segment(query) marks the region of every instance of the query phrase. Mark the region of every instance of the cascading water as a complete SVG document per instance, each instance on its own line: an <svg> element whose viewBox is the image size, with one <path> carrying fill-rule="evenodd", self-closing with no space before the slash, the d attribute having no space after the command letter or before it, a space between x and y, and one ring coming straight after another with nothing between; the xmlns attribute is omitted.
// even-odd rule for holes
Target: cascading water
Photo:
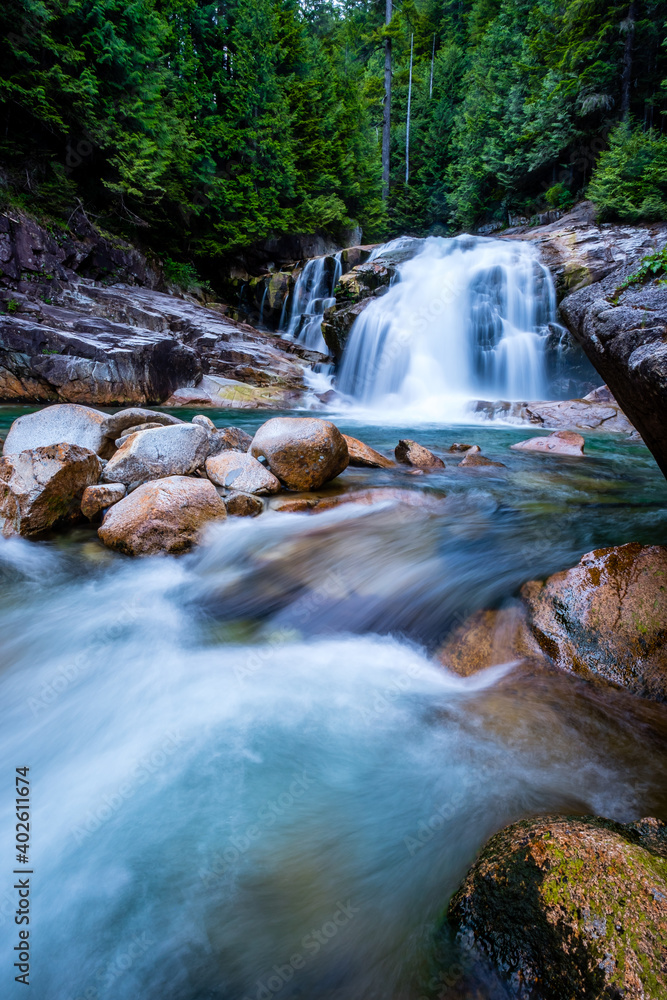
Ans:
<svg viewBox="0 0 667 1000"><path fill-rule="evenodd" d="M326 256L314 258L308 261L296 281L293 293L291 315L285 337L301 344L308 349L327 354L328 349L321 332L322 318L326 309L334 303L333 292L342 272L341 251L334 256Z"/></svg>
<svg viewBox="0 0 667 1000"><path fill-rule="evenodd" d="M390 412L407 409L437 419L454 416L464 400L475 397L515 399L544 399L548 394L545 347L549 326L556 321L556 296L550 276L532 245L515 241L463 236L452 239L434 238L419 242L418 254L398 265L399 280L393 282L386 294L372 301L353 324L338 376L338 390L364 405ZM377 249L374 259L381 259L393 246Z"/></svg>

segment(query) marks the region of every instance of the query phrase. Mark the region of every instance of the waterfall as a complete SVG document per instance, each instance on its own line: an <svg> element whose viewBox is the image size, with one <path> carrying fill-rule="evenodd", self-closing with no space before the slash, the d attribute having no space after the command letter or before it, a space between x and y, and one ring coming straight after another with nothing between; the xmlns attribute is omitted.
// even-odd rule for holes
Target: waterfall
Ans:
<svg viewBox="0 0 667 1000"><path fill-rule="evenodd" d="M327 354L328 348L322 336L321 329L322 318L326 309L334 304L333 291L342 273L341 250L334 256L315 257L307 262L296 281L292 298L292 306L289 324L284 336L299 343L308 349Z"/></svg>
<svg viewBox="0 0 667 1000"><path fill-rule="evenodd" d="M512 399L538 399L547 396L546 337L556 317L556 296L550 276L532 244L498 239L462 236L451 239L435 238L414 242L419 252L398 265L398 277L383 296L372 300L352 326L339 372L338 390L362 404L390 412L406 408L438 420L461 409L463 400L478 397ZM396 241L376 251L374 258L379 260L398 245Z"/></svg>

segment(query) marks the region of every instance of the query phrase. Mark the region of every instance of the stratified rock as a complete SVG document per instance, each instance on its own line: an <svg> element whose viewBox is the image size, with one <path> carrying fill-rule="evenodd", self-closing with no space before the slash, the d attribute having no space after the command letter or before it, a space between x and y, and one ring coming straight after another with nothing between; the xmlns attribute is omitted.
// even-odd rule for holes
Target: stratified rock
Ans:
<svg viewBox="0 0 667 1000"><path fill-rule="evenodd" d="M264 509L264 504L260 497L249 493L239 492L234 492L224 499L225 506L228 516L254 517L262 513Z"/></svg>
<svg viewBox="0 0 667 1000"><path fill-rule="evenodd" d="M270 494L280 492L281 486L279 480L263 465L258 460L248 453L230 450L222 452L207 459L205 464L206 472L210 480L218 486L230 488L243 493L256 494Z"/></svg>
<svg viewBox="0 0 667 1000"><path fill-rule="evenodd" d="M12 423L3 447L4 455L61 443L76 445L99 454L103 453L107 442L107 427L108 415L96 409L75 404L56 404L19 417Z"/></svg>
<svg viewBox="0 0 667 1000"><path fill-rule="evenodd" d="M269 420L259 428L253 439L250 450L255 457L264 457L272 471L287 488L296 491L317 489L326 482L336 477L347 467L349 460L348 448L338 428L331 422L316 418L298 418L282 417Z"/></svg>
<svg viewBox="0 0 667 1000"><path fill-rule="evenodd" d="M4 456L0 461L0 526L4 535L19 534L26 537L37 534L59 524L80 519L82 496L86 487L97 482L101 468L100 460L92 450L66 443L62 443L22 451Z"/></svg>
<svg viewBox="0 0 667 1000"><path fill-rule="evenodd" d="M553 575L544 583L533 581L522 587L521 596L527 610L530 633L542 653L550 658L559 668L589 677L594 676L620 685L637 695L659 701L667 701L667 547L631 543L624 546L600 549L584 555L576 567Z"/></svg>
<svg viewBox="0 0 667 1000"><path fill-rule="evenodd" d="M349 305L338 306L337 304L326 309L322 321L322 335L330 352L337 361L341 359L352 327L357 318L374 299L369 297Z"/></svg>
<svg viewBox="0 0 667 1000"><path fill-rule="evenodd" d="M395 449L395 455L398 462L418 468L426 470L445 468L445 463L426 448L411 440L407 439L401 439Z"/></svg>
<svg viewBox="0 0 667 1000"><path fill-rule="evenodd" d="M96 518L102 511L123 499L126 494L126 486L119 483L88 485L83 494L81 504L81 513L90 520Z"/></svg>
<svg viewBox="0 0 667 1000"><path fill-rule="evenodd" d="M667 995L667 832L664 825L653 819L626 826L599 819L556 816L516 823L497 834L489 842L450 903L448 915L463 945L491 963L506 984L509 997L525 1000L564 1000L568 998L659 1000Z"/></svg>
<svg viewBox="0 0 667 1000"><path fill-rule="evenodd" d="M170 477L143 484L108 510L98 531L99 536L106 546L129 555L151 555L161 553L178 553L189 549L198 539L201 530L209 521L225 519L226 515L225 505L212 483L206 479L181 476Z"/></svg>
<svg viewBox="0 0 667 1000"><path fill-rule="evenodd" d="M548 436L531 438L511 445L512 450L518 450L559 455L576 456L583 455L585 442L582 436L572 431L558 431Z"/></svg>
<svg viewBox="0 0 667 1000"><path fill-rule="evenodd" d="M204 464L208 453L208 435L204 429L196 425L182 423L132 435L113 456L105 467L103 476L104 482L120 482L128 486L132 483L171 476L182 476L193 472Z"/></svg>
<svg viewBox="0 0 667 1000"><path fill-rule="evenodd" d="M349 454L349 464L353 466L382 468L391 468L395 466L395 463L361 441L347 435L342 435L347 445Z"/></svg>

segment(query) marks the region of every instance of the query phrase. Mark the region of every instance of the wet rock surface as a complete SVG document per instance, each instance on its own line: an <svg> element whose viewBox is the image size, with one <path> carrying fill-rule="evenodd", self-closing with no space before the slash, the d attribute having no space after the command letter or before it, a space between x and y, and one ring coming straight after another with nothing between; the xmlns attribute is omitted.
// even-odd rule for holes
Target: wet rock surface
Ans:
<svg viewBox="0 0 667 1000"><path fill-rule="evenodd" d="M664 824L651 819L624 826L600 819L553 816L516 823L492 837L450 903L448 917L466 950L488 961L505 981L509 996L531 1000L562 1000L566 997L657 1000L667 993L667 968L663 959L667 945L667 832Z"/></svg>
<svg viewBox="0 0 667 1000"><path fill-rule="evenodd" d="M142 485L109 509L98 531L100 539L109 547L128 555L151 555L163 553L175 554L188 550L198 539L202 528L211 521L224 519L227 512L223 501L209 480L183 476L171 476Z"/></svg>
<svg viewBox="0 0 667 1000"><path fill-rule="evenodd" d="M577 456L583 455L585 442L583 437L575 432L569 431L559 431L545 437L535 437L516 443L510 447L514 450L560 455Z"/></svg>
<svg viewBox="0 0 667 1000"><path fill-rule="evenodd" d="M335 425L328 421L315 418L302 418L282 417L269 420L259 428L254 437L250 448L251 454L257 458L264 457L271 471L290 490L303 490L316 489L338 476L349 464L349 454L344 438Z"/></svg>
<svg viewBox="0 0 667 1000"><path fill-rule="evenodd" d="M363 442L347 435L342 435L348 447L349 459L349 464L353 466L377 468L391 468L395 466L395 462L381 454Z"/></svg>
<svg viewBox="0 0 667 1000"><path fill-rule="evenodd" d="M430 451L416 442L409 439L401 439L395 449L396 460L402 464L425 470L429 470L445 468L445 462Z"/></svg>
<svg viewBox="0 0 667 1000"><path fill-rule="evenodd" d="M84 490L98 480L101 467L100 460L92 450L63 443L30 449L4 456L0 461L0 529L5 538L15 534L28 537L39 534L57 525L81 519L81 503Z"/></svg>
<svg viewBox="0 0 667 1000"><path fill-rule="evenodd" d="M512 608L482 611L470 617L450 635L438 654L443 665L465 676L492 665L517 660L545 664L590 680L600 680L620 686L637 696L661 702L667 701L667 547L631 544L596 550L583 556L578 565L549 577L546 581L531 581L522 586L520 602Z"/></svg>

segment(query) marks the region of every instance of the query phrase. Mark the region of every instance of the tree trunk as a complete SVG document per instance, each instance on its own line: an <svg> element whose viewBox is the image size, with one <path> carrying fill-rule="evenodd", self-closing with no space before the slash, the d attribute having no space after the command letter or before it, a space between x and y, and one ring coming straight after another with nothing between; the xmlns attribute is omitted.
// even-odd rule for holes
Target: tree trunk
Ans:
<svg viewBox="0 0 667 1000"><path fill-rule="evenodd" d="M621 116L624 121L628 120L630 109L630 93L632 74L632 61L636 19L636 0L632 0L625 23L625 39L621 85Z"/></svg>
<svg viewBox="0 0 667 1000"><path fill-rule="evenodd" d="M413 62L413 52L414 34L411 34L411 40L409 78L409 84L406 129L406 158L405 181L406 187L409 182L409 155L410 133L411 105L412 80Z"/></svg>
<svg viewBox="0 0 667 1000"><path fill-rule="evenodd" d="M382 172L383 176L382 191L383 201L387 201L389 195L390 177L390 133L391 111L391 40L388 36L385 40L385 63L384 78L385 92L383 116L382 157ZM385 17L385 25L389 25L392 15L392 0L386 0Z"/></svg>

